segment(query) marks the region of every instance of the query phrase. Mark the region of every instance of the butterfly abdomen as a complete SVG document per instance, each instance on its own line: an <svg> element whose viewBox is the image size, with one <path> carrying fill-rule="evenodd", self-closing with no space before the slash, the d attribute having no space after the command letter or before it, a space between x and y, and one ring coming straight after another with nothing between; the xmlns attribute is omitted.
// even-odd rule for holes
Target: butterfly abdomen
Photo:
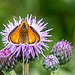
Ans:
<svg viewBox="0 0 75 75"><path fill-rule="evenodd" d="M28 30L26 25L24 24L23 24L20 29L19 40L20 38L20 43L25 44L28 42Z"/></svg>

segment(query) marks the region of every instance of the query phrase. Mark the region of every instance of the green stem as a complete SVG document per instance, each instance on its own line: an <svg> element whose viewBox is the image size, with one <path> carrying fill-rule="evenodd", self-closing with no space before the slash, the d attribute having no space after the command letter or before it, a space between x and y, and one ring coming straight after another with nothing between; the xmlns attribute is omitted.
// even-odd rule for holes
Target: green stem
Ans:
<svg viewBox="0 0 75 75"><path fill-rule="evenodd" d="M55 75L55 71L53 71L52 70L51 75Z"/></svg>
<svg viewBox="0 0 75 75"><path fill-rule="evenodd" d="M29 75L29 64L22 64L23 68L23 75Z"/></svg>
<svg viewBox="0 0 75 75"><path fill-rule="evenodd" d="M51 75L56 75L57 71L57 70L53 71L52 70Z"/></svg>
<svg viewBox="0 0 75 75"><path fill-rule="evenodd" d="M2 75L5 74L3 75L7 75L7 72L3 71L2 70Z"/></svg>

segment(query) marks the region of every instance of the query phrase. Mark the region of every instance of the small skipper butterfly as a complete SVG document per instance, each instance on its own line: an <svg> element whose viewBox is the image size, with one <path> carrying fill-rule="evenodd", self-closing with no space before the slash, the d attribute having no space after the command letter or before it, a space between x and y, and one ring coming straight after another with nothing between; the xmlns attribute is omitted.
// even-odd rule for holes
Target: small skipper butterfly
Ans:
<svg viewBox="0 0 75 75"><path fill-rule="evenodd" d="M13 44L20 45L20 44L27 45L25 44L31 45L39 43L41 39L40 40L40 36L36 30L31 26L29 26L25 19L21 21L23 22L17 26L9 33L8 38L8 42Z"/></svg>

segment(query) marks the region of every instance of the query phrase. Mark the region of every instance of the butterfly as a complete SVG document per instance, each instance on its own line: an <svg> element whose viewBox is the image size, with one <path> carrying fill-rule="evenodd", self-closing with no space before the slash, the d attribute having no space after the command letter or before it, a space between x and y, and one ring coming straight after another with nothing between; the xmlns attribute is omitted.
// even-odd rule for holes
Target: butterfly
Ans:
<svg viewBox="0 0 75 75"><path fill-rule="evenodd" d="M21 23L22 24L20 24L17 26L12 30L11 31L8 35L8 39L7 37L8 42L14 44L18 45L23 44L24 45L28 44L29 45L33 45L39 43L41 39L40 40L40 36L36 30L31 26L29 26L29 25L25 19L23 19Z"/></svg>

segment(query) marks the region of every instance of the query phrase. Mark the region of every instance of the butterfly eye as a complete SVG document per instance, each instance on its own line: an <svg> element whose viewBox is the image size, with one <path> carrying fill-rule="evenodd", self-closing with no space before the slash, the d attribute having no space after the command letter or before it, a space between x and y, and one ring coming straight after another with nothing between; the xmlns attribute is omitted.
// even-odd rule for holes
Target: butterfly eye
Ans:
<svg viewBox="0 0 75 75"><path fill-rule="evenodd" d="M21 23L25 20L23 16Z"/></svg>
<svg viewBox="0 0 75 75"><path fill-rule="evenodd" d="M25 20L28 24L27 19L27 18Z"/></svg>
<svg viewBox="0 0 75 75"><path fill-rule="evenodd" d="M22 21L21 22L22 24Z"/></svg>

